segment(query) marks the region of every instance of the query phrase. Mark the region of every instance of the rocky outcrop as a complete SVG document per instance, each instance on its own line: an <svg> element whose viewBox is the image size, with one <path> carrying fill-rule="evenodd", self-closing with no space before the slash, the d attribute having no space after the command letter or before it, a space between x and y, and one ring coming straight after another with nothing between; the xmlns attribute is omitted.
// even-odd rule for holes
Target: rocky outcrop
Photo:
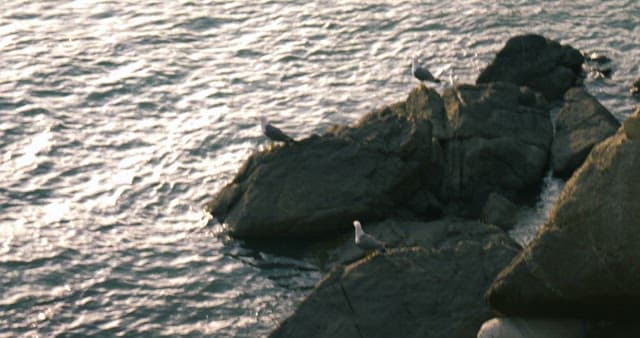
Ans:
<svg viewBox="0 0 640 338"><path fill-rule="evenodd" d="M447 89L441 98L434 90L421 85L412 91L406 100L368 114L353 127L337 127L323 135L309 138L291 145L251 155L234 179L206 206L212 215L227 225L231 234L238 237L275 236L314 236L350 229L352 220L378 220L402 213L429 219L439 215L444 210L449 214L477 218L490 193L496 192L517 203L535 197L547 164L549 148L553 132L546 100L540 95L528 89L507 83L492 83L479 85L462 85Z"/></svg>
<svg viewBox="0 0 640 338"><path fill-rule="evenodd" d="M439 185L440 175L432 157L432 127L430 121L423 119L410 119L395 113L393 106L367 115L354 127L338 127L321 136L312 137L291 145L253 154L246 162L234 179L206 207L219 221L228 224L230 234L240 237L273 236L312 236L350 229L353 219L376 220L393 214L404 204L414 206L419 214L437 213L438 207L428 192L434 189L428 187Z"/></svg>
<svg viewBox="0 0 640 338"><path fill-rule="evenodd" d="M345 267L340 265L326 277L302 303L293 315L280 324L270 337L473 337L481 324L491 316L490 309L482 299L482 294L502 265L508 263L519 250L518 245L499 229L474 222L439 221L432 223L410 222L407 226L407 240L418 239L430 247L415 246L389 250L389 254L375 254ZM403 222L396 222L396 228L404 228Z"/></svg>
<svg viewBox="0 0 640 338"><path fill-rule="evenodd" d="M564 103L556 119L556 132L551 148L552 166L554 175L559 177L566 178L570 177L573 173L583 162L594 145L614 134L620 125L617 119L591 95L582 88L572 88L564 95Z"/></svg>
<svg viewBox="0 0 640 338"><path fill-rule="evenodd" d="M445 107L448 116L449 136L440 140L443 149L445 168L441 197L445 204L449 204L449 212L467 217L478 217L490 193L496 192L515 202L519 202L537 195L539 185L547 166L549 149L553 135L553 129L546 100L533 91L508 83L491 83L476 85L461 85L446 89L443 95Z"/></svg>
<svg viewBox="0 0 640 338"><path fill-rule="evenodd" d="M495 310L502 314L517 316L568 316L572 317L609 319L636 318L638 305L640 301L640 271L636 267L640 257L640 209L637 201L640 191L640 143L637 139L629 138L623 126L616 134L594 147L584 163L568 181L549 220L541 229L534 241L500 273L485 296ZM640 109L630 118L639 121Z"/></svg>
<svg viewBox="0 0 640 338"><path fill-rule="evenodd" d="M514 37L508 40L503 49L499 51L491 64L481 72L475 83L479 84L500 81L510 82L522 86L527 86L541 93L549 100L561 99L566 91L575 84L581 69L584 58L580 52L572 47L565 45L561 45L557 42L536 34L528 34Z"/></svg>

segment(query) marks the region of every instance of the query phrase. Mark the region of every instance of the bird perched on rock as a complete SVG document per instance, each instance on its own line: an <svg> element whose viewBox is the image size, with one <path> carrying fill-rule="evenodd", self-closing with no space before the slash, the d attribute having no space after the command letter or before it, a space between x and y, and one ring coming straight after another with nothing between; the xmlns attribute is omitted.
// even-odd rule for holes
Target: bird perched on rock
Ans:
<svg viewBox="0 0 640 338"><path fill-rule="evenodd" d="M366 233L362 229L361 224L358 220L354 220L353 225L355 229L355 244L360 248L366 251L381 250L379 251L386 252L386 244L383 242L377 239L371 235Z"/></svg>
<svg viewBox="0 0 640 338"><path fill-rule="evenodd" d="M276 142L295 143L294 139L287 135L280 129L268 123L266 117L262 116L260 117L261 127L262 131L264 135L272 141Z"/></svg>
<svg viewBox="0 0 640 338"><path fill-rule="evenodd" d="M440 82L440 80L436 78L426 69L421 66L418 62L417 56L412 59L412 73L414 77L421 81L428 81L438 83Z"/></svg>

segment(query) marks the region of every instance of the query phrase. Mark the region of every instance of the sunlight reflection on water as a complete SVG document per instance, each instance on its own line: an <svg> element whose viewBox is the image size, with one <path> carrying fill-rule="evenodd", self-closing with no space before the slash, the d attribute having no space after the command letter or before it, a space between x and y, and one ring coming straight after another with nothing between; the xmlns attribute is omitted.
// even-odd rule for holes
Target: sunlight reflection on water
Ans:
<svg viewBox="0 0 640 338"><path fill-rule="evenodd" d="M354 1L337 4L267 1L256 3L232 1L153 2L74 1L65 3L3 1L0 45L2 49L0 91L0 233L0 336L111 336L206 335L250 337L267 335L322 275L293 258L261 253L225 236L223 227L200 210L213 193L230 181L245 159L266 144L255 118L263 114L298 140L335 124L350 124L372 109L403 99L415 84L408 63L414 53L424 58L433 72L456 83L471 83L510 35L535 31L588 51L598 50L612 57L615 70L611 79L586 78L585 84L620 120L632 112L638 101L628 96L628 86L639 74L639 2L620 1L551 2L542 7L539 2L490 3L480 2L365 3ZM512 236L527 241L538 226L544 222L563 184L547 178L539 204L523 212Z"/></svg>

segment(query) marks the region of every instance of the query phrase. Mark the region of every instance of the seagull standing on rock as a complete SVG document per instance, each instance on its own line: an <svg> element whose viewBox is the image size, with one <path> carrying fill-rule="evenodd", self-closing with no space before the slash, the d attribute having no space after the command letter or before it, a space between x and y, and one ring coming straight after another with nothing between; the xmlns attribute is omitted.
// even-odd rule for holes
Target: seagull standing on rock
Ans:
<svg viewBox="0 0 640 338"><path fill-rule="evenodd" d="M266 117L262 116L260 117L261 127L262 131L264 135L272 141L277 142L293 143L297 142L294 139L284 133L283 131L267 122Z"/></svg>
<svg viewBox="0 0 640 338"><path fill-rule="evenodd" d="M385 247L387 245L383 242L377 239L371 235L366 233L362 229L361 224L358 220L354 220L353 225L355 229L355 244L360 248L366 251L380 250L380 251L384 252L386 251Z"/></svg>
<svg viewBox="0 0 640 338"><path fill-rule="evenodd" d="M440 82L440 80L436 78L426 69L421 66L418 62L418 61L417 57L413 57L412 62L412 73L414 77L415 77L422 82L422 81L426 81L438 83Z"/></svg>

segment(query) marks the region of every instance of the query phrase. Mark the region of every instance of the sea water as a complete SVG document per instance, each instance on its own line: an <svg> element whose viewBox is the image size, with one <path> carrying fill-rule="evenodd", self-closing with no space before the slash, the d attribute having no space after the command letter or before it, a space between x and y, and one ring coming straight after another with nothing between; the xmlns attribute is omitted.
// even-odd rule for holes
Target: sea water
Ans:
<svg viewBox="0 0 640 338"><path fill-rule="evenodd" d="M177 337L259 337L267 334L290 313L324 273L315 266L287 254L269 252L227 237L202 211L203 205L232 178L246 157L265 144L257 118L261 114L297 139L336 124L350 124L371 110L403 99L417 83L410 75L410 59L414 55L447 84L472 83L509 37L522 33L538 33L580 49L610 56L614 72L611 78L586 77L585 85L620 121L630 115L639 102L628 95L628 87L640 74L640 1L591 1L424 1L420 3L381 1L7 1L0 3L0 301L0 337L110 337L114 336ZM539 203L524 211L514 236L524 242L546 218L563 182L547 177Z"/></svg>

